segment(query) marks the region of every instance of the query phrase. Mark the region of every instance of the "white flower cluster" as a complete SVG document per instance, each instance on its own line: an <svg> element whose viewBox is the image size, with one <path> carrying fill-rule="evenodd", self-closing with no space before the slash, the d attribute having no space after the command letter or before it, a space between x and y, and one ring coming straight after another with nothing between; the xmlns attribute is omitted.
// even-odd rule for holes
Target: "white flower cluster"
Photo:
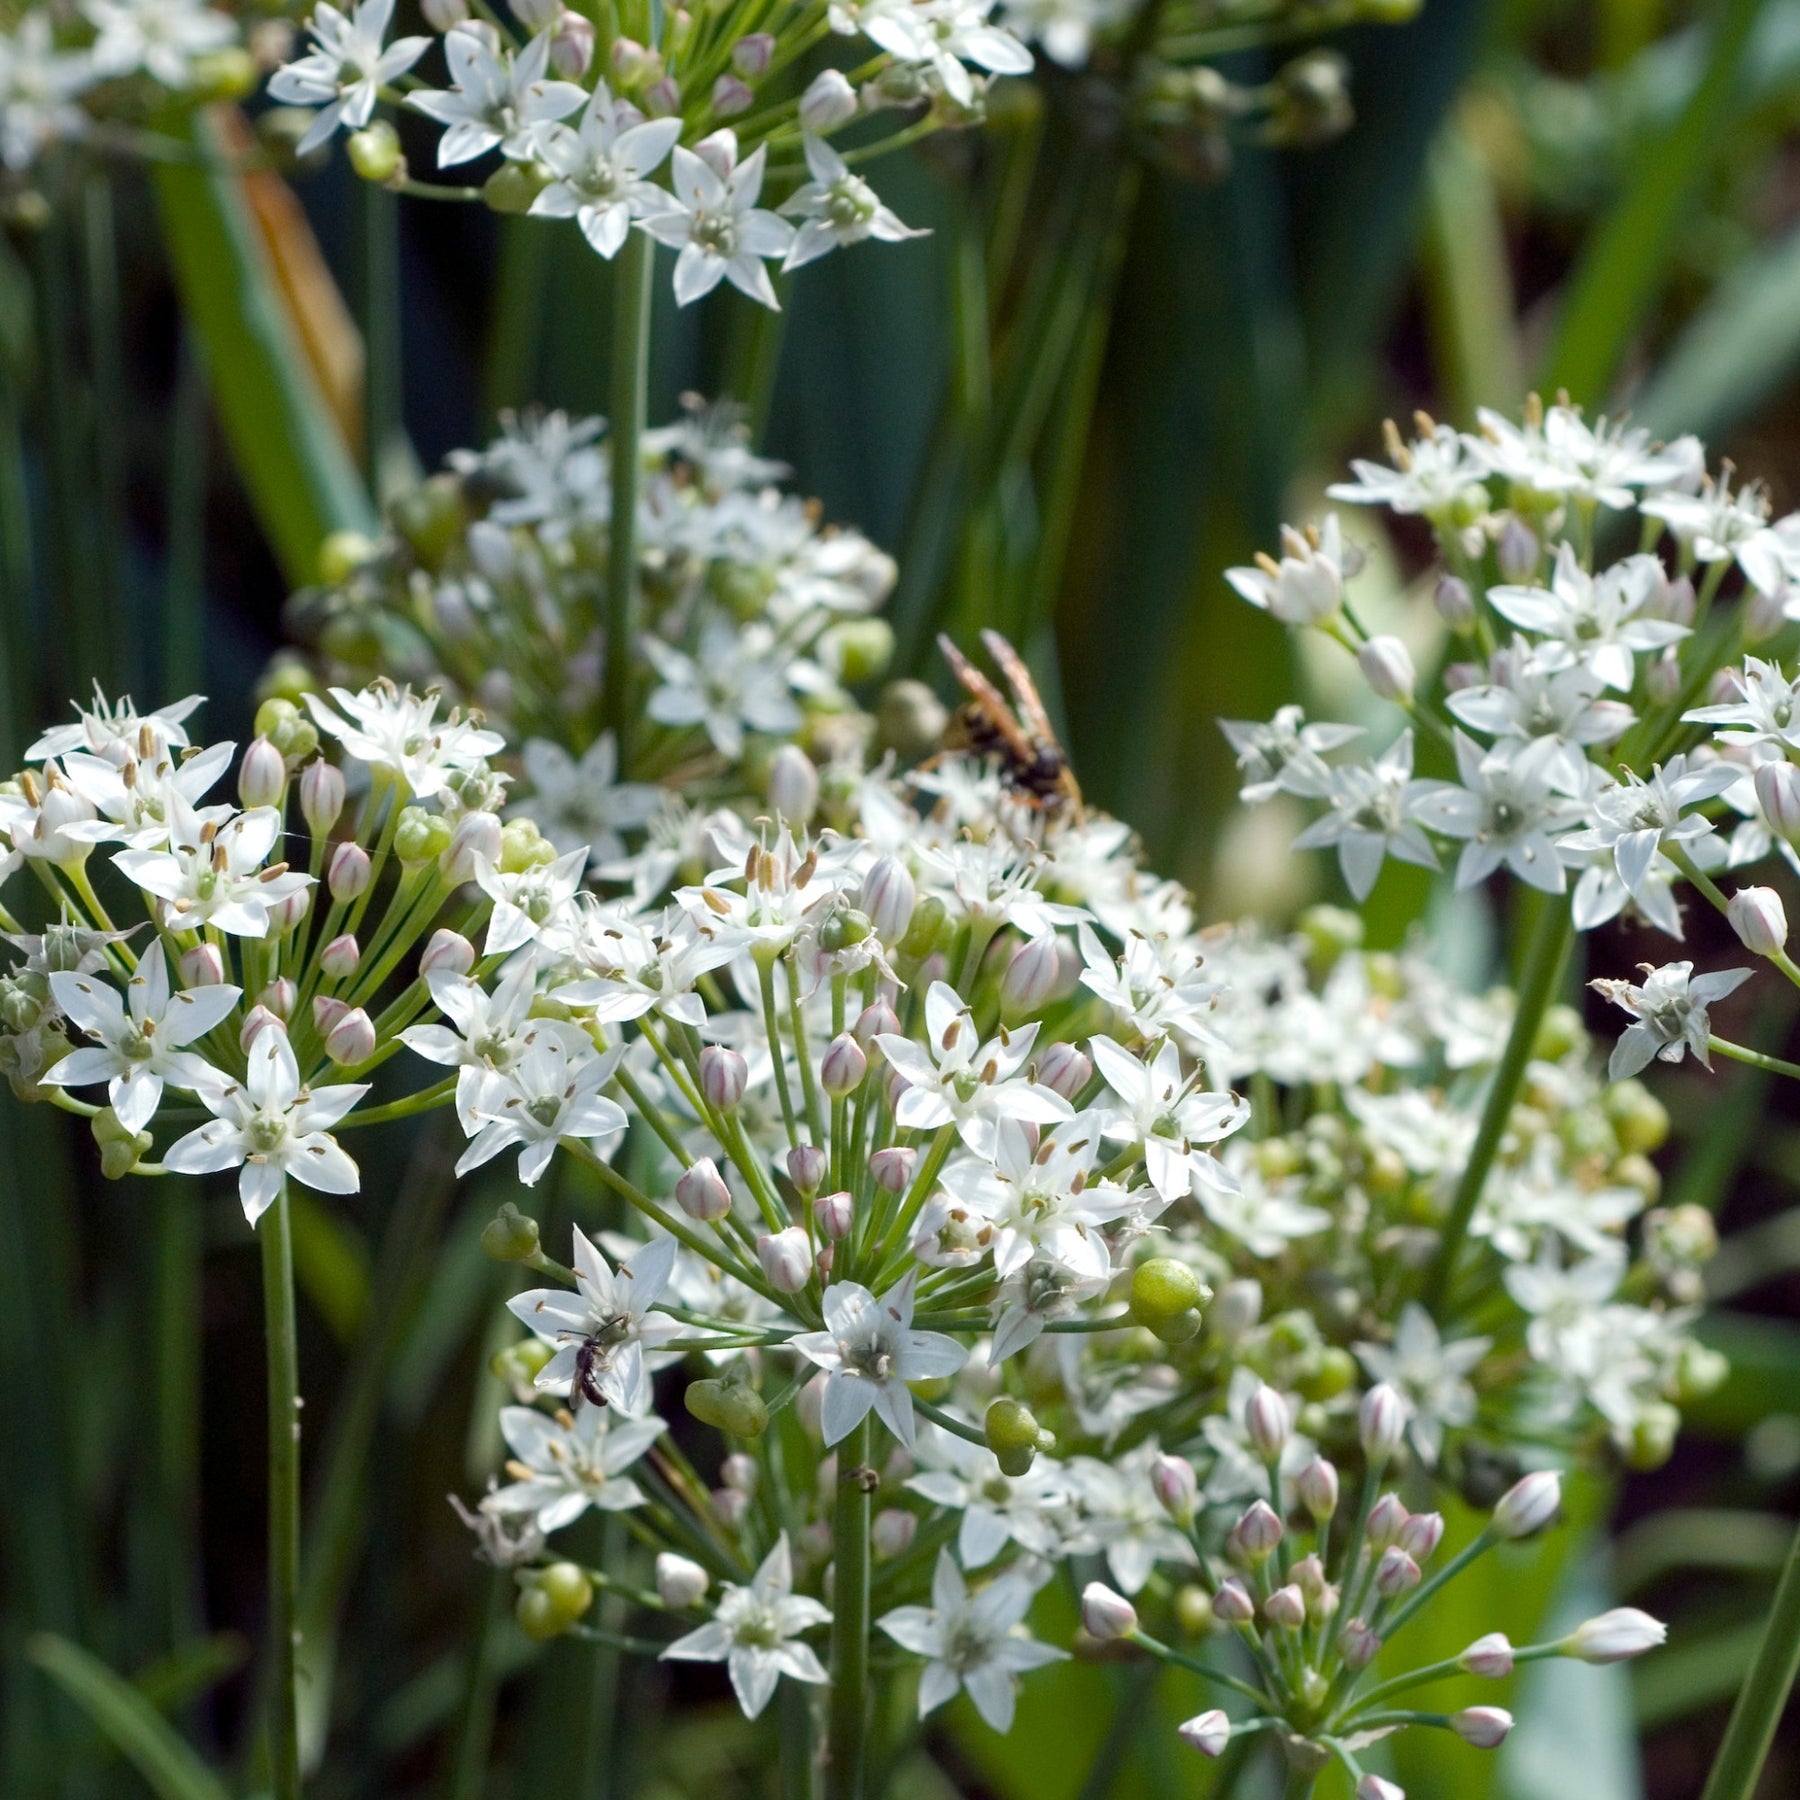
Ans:
<svg viewBox="0 0 1800 1800"><path fill-rule="evenodd" d="M1389 464L1359 462L1332 498L1424 521L1436 541L1433 601L1442 626L1477 655L1422 682L1406 638L1365 630L1350 595L1363 560L1334 514L1315 527L1284 532L1283 554L1228 573L1239 594L1288 625L1320 629L1350 651L1373 694L1406 715L1401 729L1376 756L1353 754L1360 728L1309 721L1293 706L1266 723L1228 723L1252 803L1287 793L1324 807L1297 845L1335 848L1347 887L1366 898L1388 855L1433 869L1453 849L1456 887L1471 888L1501 870L1566 903L1574 930L1589 931L1628 911L1676 940L1684 934L1677 889L1684 882L1728 917L1745 946L1788 972L1785 911L1773 889L1748 887L1727 900L1713 877L1780 856L1800 868L1800 777L1794 670L1743 646L1774 648L1800 610L1800 513L1773 521L1764 489L1709 473L1699 442L1652 443L1645 431L1533 401L1518 422L1484 411L1474 434L1419 419L1419 436L1405 443L1390 425ZM1742 970L1689 979L1688 962L1655 969L1644 984L1601 983L1635 1018L1612 1062L1615 1075L1713 1048L1707 1008L1743 980Z"/></svg>

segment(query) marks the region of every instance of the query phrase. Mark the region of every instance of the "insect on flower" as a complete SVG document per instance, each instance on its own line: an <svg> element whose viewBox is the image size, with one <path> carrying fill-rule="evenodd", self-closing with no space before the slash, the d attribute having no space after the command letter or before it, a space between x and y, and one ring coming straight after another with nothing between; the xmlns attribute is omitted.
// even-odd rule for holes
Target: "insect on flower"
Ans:
<svg viewBox="0 0 1800 1800"><path fill-rule="evenodd" d="M939 647L970 699L953 717L943 742L942 754L997 759L1003 780L1014 794L1042 812L1055 813L1067 808L1078 818L1083 815L1080 789L1026 665L1012 644L997 631L986 629L981 634L984 645L1012 688L1013 704L958 649L948 637L940 634Z"/></svg>

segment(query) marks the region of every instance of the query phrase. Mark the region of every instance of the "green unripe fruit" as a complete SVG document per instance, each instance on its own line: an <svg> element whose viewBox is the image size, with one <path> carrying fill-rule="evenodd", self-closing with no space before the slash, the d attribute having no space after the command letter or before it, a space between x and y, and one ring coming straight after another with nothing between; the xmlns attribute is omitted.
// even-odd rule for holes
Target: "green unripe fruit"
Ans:
<svg viewBox="0 0 1800 1800"><path fill-rule="evenodd" d="M461 486L455 476L439 474L398 496L389 507L392 523L424 565L436 569L461 536L465 525Z"/></svg>
<svg viewBox="0 0 1800 1800"><path fill-rule="evenodd" d="M127 1176L140 1158L153 1148L153 1137L148 1131L132 1132L125 1127L111 1107L107 1105L91 1121L92 1135L100 1152L102 1172L105 1179L120 1180Z"/></svg>
<svg viewBox="0 0 1800 1800"><path fill-rule="evenodd" d="M540 1242L539 1226L535 1219L520 1212L514 1203L509 1201L502 1204L497 1214L483 1229L481 1239L483 1250L489 1258L498 1262L515 1262L527 1260L538 1253Z"/></svg>
<svg viewBox="0 0 1800 1800"><path fill-rule="evenodd" d="M853 909L847 908L831 913L820 926L818 940L821 948L827 952L838 952L865 941L873 931L873 923L866 913Z"/></svg>
<svg viewBox="0 0 1800 1800"><path fill-rule="evenodd" d="M277 695L263 700L255 716L255 735L268 739L291 765L311 756L318 749L319 735L316 728L291 699Z"/></svg>
<svg viewBox="0 0 1800 1800"><path fill-rule="evenodd" d="M551 1596L541 1586L533 1585L521 1591L516 1604L516 1620L527 1637L537 1642L551 1641L565 1632L571 1622L563 1614Z"/></svg>
<svg viewBox="0 0 1800 1800"><path fill-rule="evenodd" d="M391 124L384 120L376 120L366 127L351 134L346 143L347 156L356 174L365 181L378 184L389 182L405 167L397 134Z"/></svg>
<svg viewBox="0 0 1800 1800"><path fill-rule="evenodd" d="M504 213L525 213L553 177L553 173L540 164L522 165L509 162L487 179L482 188L483 199L490 209Z"/></svg>
<svg viewBox="0 0 1800 1800"><path fill-rule="evenodd" d="M403 864L417 866L440 858L449 847L452 837L452 827L442 815L429 813L415 806L407 806L400 814L393 841L394 852Z"/></svg>
<svg viewBox="0 0 1800 1800"><path fill-rule="evenodd" d="M895 643L893 630L884 619L874 617L842 621L822 634L819 645L820 659L846 684L854 685L877 679L886 671L892 660Z"/></svg>
<svg viewBox="0 0 1800 1800"><path fill-rule="evenodd" d="M530 1387L554 1354L550 1346L535 1338L527 1338L498 1351L490 1358L489 1369L497 1380L522 1387Z"/></svg>
<svg viewBox="0 0 1800 1800"><path fill-rule="evenodd" d="M585 1615L592 1604L593 1588L590 1579L581 1567L571 1562L564 1561L551 1564L537 1573L536 1584L540 1591L546 1594L566 1622L573 1623Z"/></svg>
<svg viewBox="0 0 1800 1800"><path fill-rule="evenodd" d="M897 947L900 956L914 960L921 960L933 952L944 932L948 912L943 902L935 896L927 895L917 902L907 929Z"/></svg>
<svg viewBox="0 0 1800 1800"><path fill-rule="evenodd" d="M241 46L233 46L203 54L193 59L189 66L189 96L194 99L215 102L244 100L254 93L260 84L261 76L254 58Z"/></svg>
<svg viewBox="0 0 1800 1800"><path fill-rule="evenodd" d="M1633 1154L1622 1157L1614 1164L1609 1178L1620 1185L1636 1189L1643 1197L1646 1204L1654 1204L1661 1192L1661 1174L1645 1155Z"/></svg>
<svg viewBox="0 0 1800 1800"><path fill-rule="evenodd" d="M510 821L503 827L499 867L502 873L519 874L555 861L555 847L542 837L535 823L528 819Z"/></svg>
<svg viewBox="0 0 1800 1800"><path fill-rule="evenodd" d="M911 678L889 682L877 703L876 714L879 747L893 750L905 763L920 760L935 750L949 722L949 713L930 687Z"/></svg>
<svg viewBox="0 0 1800 1800"><path fill-rule="evenodd" d="M377 546L368 536L356 531L342 530L330 534L321 545L318 554L319 579L327 585L336 586L347 580L360 566L377 555Z"/></svg>
<svg viewBox="0 0 1800 1800"><path fill-rule="evenodd" d="M1548 1061L1558 1061L1577 1049L1585 1048L1589 1038L1580 1015L1574 1008L1564 1004L1549 1006L1542 1018L1533 1045L1533 1057Z"/></svg>
<svg viewBox="0 0 1800 1800"><path fill-rule="evenodd" d="M1299 919L1299 930L1307 945L1308 959L1319 973L1329 970L1345 952L1359 948L1364 939L1364 922L1359 914L1331 905L1318 905L1307 909Z"/></svg>
<svg viewBox="0 0 1800 1800"><path fill-rule="evenodd" d="M1198 1585L1188 1584L1181 1588L1175 1596L1175 1612L1177 1621L1184 1635L1191 1637L1201 1637L1213 1628L1214 1612L1210 1595Z"/></svg>
<svg viewBox="0 0 1800 1800"><path fill-rule="evenodd" d="M1303 1398L1313 1402L1327 1401L1346 1391L1356 1381L1357 1367L1354 1356L1339 1346L1327 1346L1319 1352L1315 1364L1299 1378L1298 1386Z"/></svg>
<svg viewBox="0 0 1800 1800"><path fill-rule="evenodd" d="M1256 1144L1253 1152L1258 1172L1266 1181L1278 1181L1299 1170L1302 1160L1300 1152L1290 1139L1283 1137L1273 1137Z"/></svg>
<svg viewBox="0 0 1800 1800"><path fill-rule="evenodd" d="M1730 1372L1729 1359L1721 1352L1709 1346L1689 1340L1678 1354L1676 1376L1677 1397L1685 1404L1705 1398L1720 1387Z"/></svg>
<svg viewBox="0 0 1800 1800"><path fill-rule="evenodd" d="M1638 1080L1629 1079L1611 1085L1605 1096L1605 1109L1613 1124L1622 1151L1649 1155L1659 1149L1669 1134L1669 1115L1662 1105Z"/></svg>
<svg viewBox="0 0 1800 1800"><path fill-rule="evenodd" d="M760 1437L768 1425L768 1410L760 1395L742 1379L705 1378L691 1383L684 1392L684 1403L689 1413L703 1423L742 1439Z"/></svg>
<svg viewBox="0 0 1800 1800"><path fill-rule="evenodd" d="M1663 1402L1653 1402L1644 1407L1632 1427L1628 1440L1623 1447L1626 1461L1634 1471L1645 1472L1661 1467L1671 1456L1680 1424L1680 1416L1675 1407Z"/></svg>
<svg viewBox="0 0 1800 1800"><path fill-rule="evenodd" d="M1160 1321L1176 1317L1200 1306L1208 1296L1206 1288L1195 1271L1185 1263L1170 1257L1153 1257L1138 1265L1131 1278L1130 1302L1133 1315L1152 1328Z"/></svg>
<svg viewBox="0 0 1800 1800"><path fill-rule="evenodd" d="M1029 1472L1036 1455L1054 1449L1055 1435L1041 1428L1029 1408L1017 1399L1002 1395L991 1403L984 1418L984 1437L1003 1474L1013 1478Z"/></svg>

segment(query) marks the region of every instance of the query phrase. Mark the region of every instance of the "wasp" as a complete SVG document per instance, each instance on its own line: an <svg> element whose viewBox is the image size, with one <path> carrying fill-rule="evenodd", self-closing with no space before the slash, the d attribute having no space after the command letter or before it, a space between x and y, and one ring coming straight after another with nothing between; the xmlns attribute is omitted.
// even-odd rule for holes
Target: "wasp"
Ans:
<svg viewBox="0 0 1800 1800"><path fill-rule="evenodd" d="M945 753L995 758L1008 787L1020 798L1045 813L1081 809L1081 792L1027 667L1013 645L996 630L983 629L981 639L1012 690L1013 703L941 633L937 642L969 699L954 716L942 742Z"/></svg>
<svg viewBox="0 0 1800 1800"><path fill-rule="evenodd" d="M602 1321L594 1331L580 1341L576 1349L575 1364L569 1390L571 1409L578 1411L582 1401L604 1410L609 1403L600 1381L614 1353L627 1336L627 1322L622 1318L610 1318Z"/></svg>

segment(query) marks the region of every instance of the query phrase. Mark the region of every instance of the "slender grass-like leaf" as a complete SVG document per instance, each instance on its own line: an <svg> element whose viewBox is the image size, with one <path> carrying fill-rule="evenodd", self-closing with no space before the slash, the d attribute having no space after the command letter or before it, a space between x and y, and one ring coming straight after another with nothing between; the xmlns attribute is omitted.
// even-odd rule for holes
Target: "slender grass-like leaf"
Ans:
<svg viewBox="0 0 1800 1800"><path fill-rule="evenodd" d="M34 1637L29 1648L32 1661L53 1678L136 1769L160 1800L228 1800L228 1790L139 1690L98 1659L65 1638L47 1633Z"/></svg>

